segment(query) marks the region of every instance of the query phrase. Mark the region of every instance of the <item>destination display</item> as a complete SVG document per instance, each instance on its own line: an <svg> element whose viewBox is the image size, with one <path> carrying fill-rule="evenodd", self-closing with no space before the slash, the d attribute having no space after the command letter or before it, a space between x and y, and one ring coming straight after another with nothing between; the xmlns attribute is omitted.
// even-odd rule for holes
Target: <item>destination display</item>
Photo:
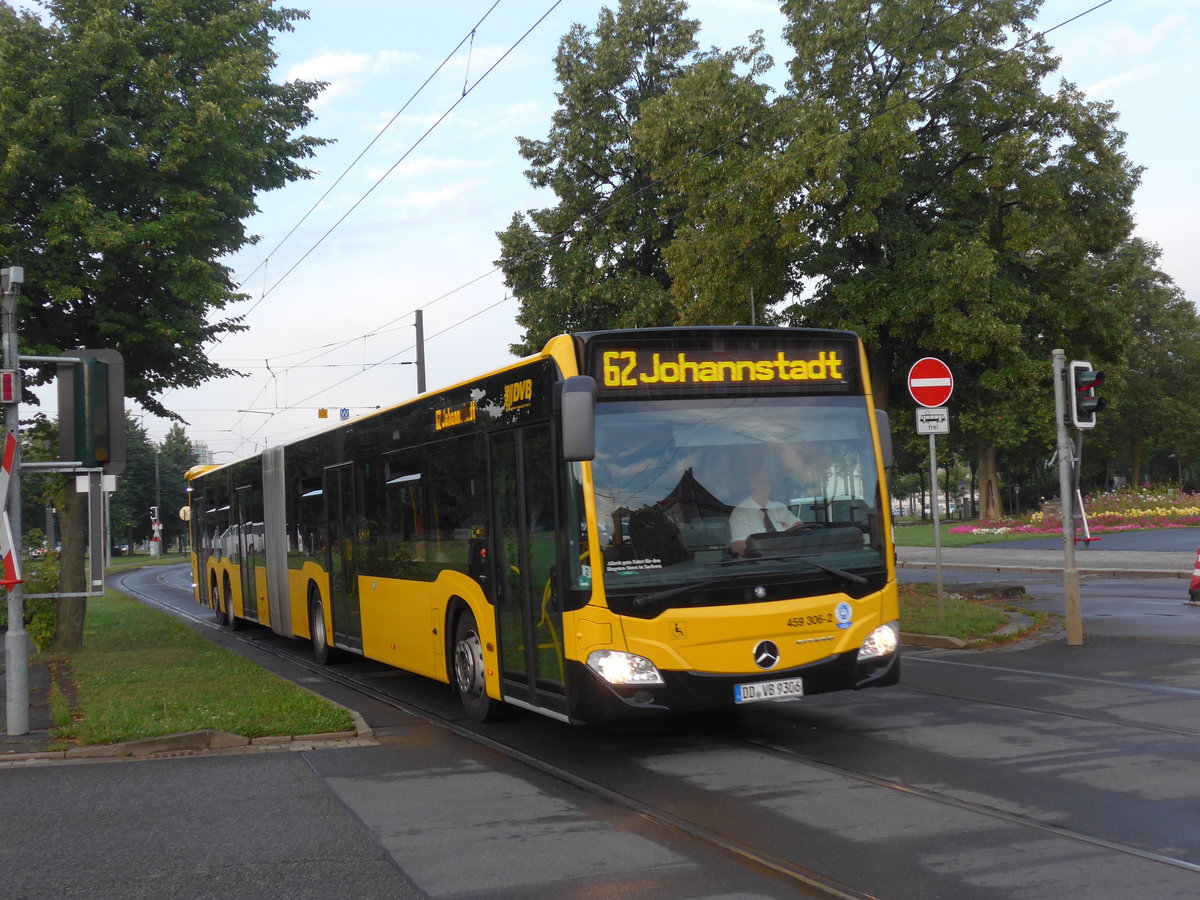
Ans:
<svg viewBox="0 0 1200 900"><path fill-rule="evenodd" d="M592 375L602 393L678 393L683 392L854 393L859 383L857 349L855 343L833 339L816 341L757 341L741 343L728 342L725 347L702 346L686 341L645 343L631 341L623 345L592 346Z"/></svg>

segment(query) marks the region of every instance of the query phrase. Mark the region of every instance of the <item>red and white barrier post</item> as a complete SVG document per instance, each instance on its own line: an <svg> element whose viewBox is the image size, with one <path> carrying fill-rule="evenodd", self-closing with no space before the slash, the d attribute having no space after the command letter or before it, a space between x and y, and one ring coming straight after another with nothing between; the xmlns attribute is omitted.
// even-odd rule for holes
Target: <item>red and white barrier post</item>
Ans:
<svg viewBox="0 0 1200 900"><path fill-rule="evenodd" d="M1198 550L1197 557L1189 589L1189 597L1188 604L1200 606L1200 550Z"/></svg>

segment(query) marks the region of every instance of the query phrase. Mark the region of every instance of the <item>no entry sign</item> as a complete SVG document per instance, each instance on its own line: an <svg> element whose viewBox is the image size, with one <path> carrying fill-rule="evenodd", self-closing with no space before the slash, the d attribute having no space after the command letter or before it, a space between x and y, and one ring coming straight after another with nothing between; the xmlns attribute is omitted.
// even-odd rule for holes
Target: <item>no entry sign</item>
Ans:
<svg viewBox="0 0 1200 900"><path fill-rule="evenodd" d="M926 357L917 361L910 370L908 377L908 387L910 394L919 405L926 407L939 407L944 405L952 395L954 384L953 376L948 366L938 358Z"/></svg>

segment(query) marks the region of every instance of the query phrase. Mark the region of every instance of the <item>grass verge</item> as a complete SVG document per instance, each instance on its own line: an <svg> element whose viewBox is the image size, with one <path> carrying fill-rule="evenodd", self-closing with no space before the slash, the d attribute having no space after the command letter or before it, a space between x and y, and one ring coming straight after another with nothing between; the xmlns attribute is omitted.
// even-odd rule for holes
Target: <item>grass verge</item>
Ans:
<svg viewBox="0 0 1200 900"><path fill-rule="evenodd" d="M232 652L213 644L182 623L157 610L110 590L103 597L88 601L84 648L65 659L52 660L51 701L55 740L64 746L104 744L204 729L217 729L248 737L326 733L354 730L353 719L347 711L289 682Z"/></svg>
<svg viewBox="0 0 1200 900"><path fill-rule="evenodd" d="M1015 641L1041 630L1050 622L1051 615L1043 611L1020 609L1009 601L996 598L986 593L967 595L943 592L942 616L939 615L935 584L913 583L899 585L902 631L915 634L936 635L957 638L973 646L995 645ZM1015 633L1000 636L999 631L1009 622L1009 613L1018 611L1028 618L1031 624Z"/></svg>
<svg viewBox="0 0 1200 900"><path fill-rule="evenodd" d="M1011 542L1056 536L1052 534L1024 533L994 534L976 534L950 533L949 528L965 524L961 522L955 521L948 524L941 524L941 547L958 547L990 543ZM929 524L899 526L894 529L895 543L899 546L934 547L934 526Z"/></svg>
<svg viewBox="0 0 1200 900"><path fill-rule="evenodd" d="M190 562L190 554L185 552L180 553L171 552L162 554L158 557L152 557L148 554L129 554L113 557L106 571L111 573L157 565L169 565Z"/></svg>

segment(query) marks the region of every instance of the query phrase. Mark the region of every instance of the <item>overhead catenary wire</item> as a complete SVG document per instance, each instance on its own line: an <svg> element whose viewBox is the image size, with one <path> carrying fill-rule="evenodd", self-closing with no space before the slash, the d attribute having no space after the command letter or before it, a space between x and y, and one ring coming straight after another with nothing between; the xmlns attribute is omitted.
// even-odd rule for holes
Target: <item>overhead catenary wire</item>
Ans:
<svg viewBox="0 0 1200 900"><path fill-rule="evenodd" d="M275 245L266 255L263 260L238 283L238 289L244 284L261 268L265 268L272 256L281 249L296 232L329 196L332 192L408 108L469 40L472 47L477 30L498 6L501 0L496 0L465 37L463 37L419 87L414 91L400 108L366 145L309 209ZM267 292L264 290L256 306L264 300ZM253 311L253 307L242 316Z"/></svg>
<svg viewBox="0 0 1200 900"><path fill-rule="evenodd" d="M240 318L244 318L251 313L285 281L353 213L449 116L463 101L472 92L559 6L564 0L554 0L550 7L472 84L458 97L414 143L408 147L394 163L325 231Z"/></svg>

